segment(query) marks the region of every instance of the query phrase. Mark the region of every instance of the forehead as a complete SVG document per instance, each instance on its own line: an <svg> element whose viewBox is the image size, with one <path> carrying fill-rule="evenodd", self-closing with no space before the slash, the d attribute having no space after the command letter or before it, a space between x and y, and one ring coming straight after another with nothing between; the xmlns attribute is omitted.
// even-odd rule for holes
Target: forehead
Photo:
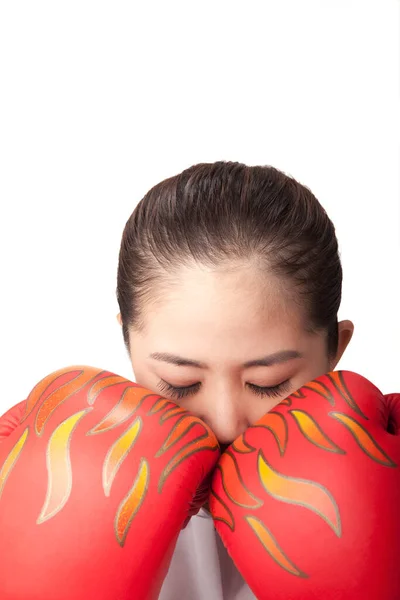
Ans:
<svg viewBox="0 0 400 600"><path fill-rule="evenodd" d="M305 335L302 311L290 299L290 294L281 282L251 267L235 267L228 269L212 269L200 266L182 269L175 280L164 289L156 304L146 311L145 322L146 337L154 345L171 352L185 353L186 357L196 353L196 358L201 358L200 354L238 355L238 360L258 352L273 351L286 347L296 349Z"/></svg>

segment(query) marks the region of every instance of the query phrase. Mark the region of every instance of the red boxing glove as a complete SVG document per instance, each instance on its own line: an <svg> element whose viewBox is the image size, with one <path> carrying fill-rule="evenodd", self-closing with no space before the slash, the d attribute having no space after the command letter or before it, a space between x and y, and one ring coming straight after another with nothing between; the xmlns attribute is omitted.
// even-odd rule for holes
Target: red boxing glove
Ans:
<svg viewBox="0 0 400 600"><path fill-rule="evenodd" d="M36 386L26 401L7 412L0 421L0 600L109 600L156 599L166 575L178 535L189 514L197 511L208 495L205 487L199 491L218 460L219 454L217 439L203 422L175 404L117 375L89 367L71 367L49 375Z"/></svg>
<svg viewBox="0 0 400 600"><path fill-rule="evenodd" d="M7 411L0 419L0 443L12 433L20 423L25 413L26 401L22 401Z"/></svg>
<svg viewBox="0 0 400 600"><path fill-rule="evenodd" d="M398 600L400 596L400 424L400 393L384 396L365 378L350 372L337 371L327 374L309 383L288 397L235 441L221 458L213 478L210 506L218 532L241 573L259 600Z"/></svg>

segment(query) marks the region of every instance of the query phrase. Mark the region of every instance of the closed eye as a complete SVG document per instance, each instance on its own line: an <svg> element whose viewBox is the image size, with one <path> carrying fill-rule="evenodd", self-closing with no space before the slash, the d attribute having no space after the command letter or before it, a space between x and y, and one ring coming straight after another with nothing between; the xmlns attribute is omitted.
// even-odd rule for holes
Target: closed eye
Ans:
<svg viewBox="0 0 400 600"><path fill-rule="evenodd" d="M160 380L158 387L162 394L166 394L171 397L178 400L196 394L199 390L201 386L200 381L190 386L174 386L164 380ZM287 380L275 386L267 387L260 386L250 383L245 384L258 396L265 397L278 397L285 394L289 389L290 380Z"/></svg>
<svg viewBox="0 0 400 600"><path fill-rule="evenodd" d="M173 386L164 380L160 380L158 387L162 394L165 394L175 399L179 400L185 397L193 395L200 389L201 383L199 382L190 386L181 386L183 387Z"/></svg>
<svg viewBox="0 0 400 600"><path fill-rule="evenodd" d="M254 393L262 397L266 396L271 397L278 397L284 394L289 390L289 385L290 381L287 380L275 386L267 387L257 386L253 384L249 383L247 384Z"/></svg>

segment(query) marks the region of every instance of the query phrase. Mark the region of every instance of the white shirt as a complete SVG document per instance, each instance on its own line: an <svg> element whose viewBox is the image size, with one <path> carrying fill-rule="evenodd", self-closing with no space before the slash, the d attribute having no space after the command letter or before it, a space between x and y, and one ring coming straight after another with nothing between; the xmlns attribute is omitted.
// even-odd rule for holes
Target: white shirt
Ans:
<svg viewBox="0 0 400 600"><path fill-rule="evenodd" d="M158 600L257 600L254 596L233 563L215 529L211 515L202 508L197 515L192 518L186 528L180 533L170 567Z"/></svg>

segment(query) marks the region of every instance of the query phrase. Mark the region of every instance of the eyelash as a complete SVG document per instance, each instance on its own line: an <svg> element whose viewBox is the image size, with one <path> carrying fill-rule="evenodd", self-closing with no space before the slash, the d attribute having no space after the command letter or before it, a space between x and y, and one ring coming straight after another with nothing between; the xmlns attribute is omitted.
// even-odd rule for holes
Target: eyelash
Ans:
<svg viewBox="0 0 400 600"><path fill-rule="evenodd" d="M178 400L196 394L202 383L197 383L193 385L185 387L176 387L163 380L158 383L158 387L162 393L166 393ZM247 384L256 395L263 397L277 397L284 393L289 387L289 379L273 387L262 387L251 384Z"/></svg>

